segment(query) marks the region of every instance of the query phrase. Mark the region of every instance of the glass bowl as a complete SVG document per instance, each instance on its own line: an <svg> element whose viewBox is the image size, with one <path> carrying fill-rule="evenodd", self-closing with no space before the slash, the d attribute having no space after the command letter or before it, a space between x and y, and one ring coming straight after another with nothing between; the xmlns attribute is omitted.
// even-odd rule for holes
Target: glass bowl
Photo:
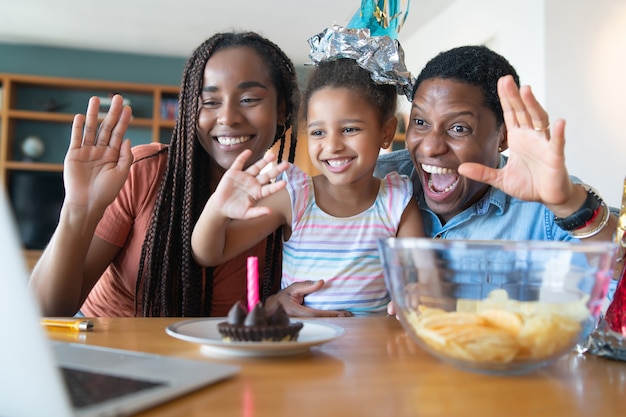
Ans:
<svg viewBox="0 0 626 417"><path fill-rule="evenodd" d="M497 374L525 373L550 363L570 351L592 331L598 318L613 270L616 245L610 242L481 241L473 240L448 240L421 238L389 238L378 241L386 282L399 320L406 331L421 348L443 361L465 370Z"/></svg>

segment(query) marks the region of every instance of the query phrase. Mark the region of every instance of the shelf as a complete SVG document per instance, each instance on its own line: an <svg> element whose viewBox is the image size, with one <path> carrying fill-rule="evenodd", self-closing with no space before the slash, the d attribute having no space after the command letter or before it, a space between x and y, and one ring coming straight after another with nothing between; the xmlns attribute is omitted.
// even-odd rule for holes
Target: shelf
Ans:
<svg viewBox="0 0 626 417"><path fill-rule="evenodd" d="M36 263L41 255L43 251L39 250L31 250L25 249L23 252L24 257L26 265L28 271L32 271Z"/></svg>
<svg viewBox="0 0 626 417"><path fill-rule="evenodd" d="M7 110L8 118L15 119L21 119L41 121L46 121L67 123L71 123L73 119L74 115L72 114L59 113L43 112L23 110Z"/></svg>
<svg viewBox="0 0 626 417"><path fill-rule="evenodd" d="M35 121L43 121L65 123L72 123L75 115L67 113L57 113L22 110L8 110L8 119L17 119ZM154 121L153 119L141 118L132 118L129 124L132 126L144 126L149 127L153 125ZM99 120L103 120L104 117L100 117ZM163 121L158 123L164 123ZM173 120L172 125L173 127Z"/></svg>
<svg viewBox="0 0 626 417"><path fill-rule="evenodd" d="M69 142L72 122L76 114L85 114L89 97L98 96L103 104L114 94L120 94L130 102L134 114L125 137L130 137L133 146L143 143L169 141L175 122L171 117L177 106L179 87L175 86L96 80L0 73L0 182L9 192L24 247L24 256L30 269L36 263L49 235L55 228L64 193L63 180L63 161ZM44 154L35 161L24 160L20 141L29 136L38 136L44 143Z"/></svg>
<svg viewBox="0 0 626 417"><path fill-rule="evenodd" d="M7 160L5 163L5 170L26 171L35 171L58 172L63 172L63 164L45 163L25 161L11 161Z"/></svg>
<svg viewBox="0 0 626 417"><path fill-rule="evenodd" d="M177 97L179 91L178 87L174 86L151 84L145 84L115 81L78 79L74 78L52 77L30 75L18 74L0 74L6 78L12 83L17 83L28 84L43 87L55 87L68 90L74 90L78 89L87 90L99 89L140 92L158 92L163 95L173 95Z"/></svg>
<svg viewBox="0 0 626 417"><path fill-rule="evenodd" d="M173 129L175 126L175 120L162 120L159 122L159 126L162 128L166 128Z"/></svg>

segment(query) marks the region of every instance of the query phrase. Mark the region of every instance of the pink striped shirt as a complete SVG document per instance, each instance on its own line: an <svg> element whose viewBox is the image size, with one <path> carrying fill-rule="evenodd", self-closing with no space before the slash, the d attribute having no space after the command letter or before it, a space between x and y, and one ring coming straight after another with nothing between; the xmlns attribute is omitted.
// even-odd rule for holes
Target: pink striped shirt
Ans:
<svg viewBox="0 0 626 417"><path fill-rule="evenodd" d="M286 287L295 282L324 279L325 285L323 290L305 296L305 306L322 310L347 310L355 314L384 314L390 298L385 286L384 277L377 246L378 239L396 236L401 217L412 196L412 185L408 177L392 172L382 180L377 198L371 207L355 216L341 218L332 216L320 209L316 204L312 179L293 164L287 171L287 188L292 202L292 235L283 245L283 257L282 288Z"/></svg>

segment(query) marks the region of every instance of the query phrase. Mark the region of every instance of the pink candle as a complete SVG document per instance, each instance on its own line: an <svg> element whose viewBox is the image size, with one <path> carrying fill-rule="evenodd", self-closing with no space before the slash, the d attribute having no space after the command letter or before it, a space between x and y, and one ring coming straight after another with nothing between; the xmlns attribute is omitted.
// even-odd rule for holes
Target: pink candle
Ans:
<svg viewBox="0 0 626 417"><path fill-rule="evenodd" d="M252 311L252 310L256 305L259 301L258 278L258 258L252 256L247 258L247 291L248 311Z"/></svg>

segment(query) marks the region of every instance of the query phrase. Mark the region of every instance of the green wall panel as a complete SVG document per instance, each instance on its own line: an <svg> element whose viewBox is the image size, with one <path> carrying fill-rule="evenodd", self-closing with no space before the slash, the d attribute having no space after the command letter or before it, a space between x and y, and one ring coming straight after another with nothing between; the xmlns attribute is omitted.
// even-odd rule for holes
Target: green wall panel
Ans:
<svg viewBox="0 0 626 417"><path fill-rule="evenodd" d="M186 58L121 53L28 45L0 43L0 72L49 76L118 81L179 86L183 70L186 62Z"/></svg>

